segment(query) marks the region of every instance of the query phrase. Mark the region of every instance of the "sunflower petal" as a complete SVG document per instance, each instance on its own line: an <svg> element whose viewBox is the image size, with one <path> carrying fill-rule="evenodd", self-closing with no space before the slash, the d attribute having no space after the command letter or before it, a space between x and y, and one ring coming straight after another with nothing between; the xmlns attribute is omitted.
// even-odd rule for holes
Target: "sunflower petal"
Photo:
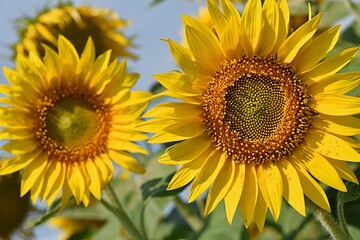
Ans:
<svg viewBox="0 0 360 240"><path fill-rule="evenodd" d="M320 113L335 116L355 115L360 113L360 98L345 95L327 94L320 94L313 96L310 100L309 104L311 108Z"/></svg>
<svg viewBox="0 0 360 240"><path fill-rule="evenodd" d="M296 170L297 172L305 195L316 204L325 210L329 212L330 212L330 205L328 201L328 199L324 191L318 183L314 180L312 176L309 175L302 165L295 164L295 160L293 157L290 161Z"/></svg>
<svg viewBox="0 0 360 240"><path fill-rule="evenodd" d="M142 174L146 171L144 167L139 163L130 155L127 153L123 151L109 150L108 155L109 153L109 158L111 159L120 166L127 170L135 173Z"/></svg>
<svg viewBox="0 0 360 240"><path fill-rule="evenodd" d="M314 84L312 83L318 82L326 77L327 77L334 74L344 67L346 64L350 62L357 52L359 48L355 47L353 47L345 50L323 61L316 65L308 71L300 75L305 81L306 84L309 85Z"/></svg>
<svg viewBox="0 0 360 240"><path fill-rule="evenodd" d="M243 222L246 228L248 228L253 219L253 217L255 209L258 196L258 181L256 171L254 166L250 164L245 164L246 167L245 172L245 180L242 193L240 199L240 210L243 220Z"/></svg>
<svg viewBox="0 0 360 240"><path fill-rule="evenodd" d="M332 187L341 191L346 191L346 187L334 168L324 157L309 147L302 145L301 148L299 146L294 152L294 156L296 160L292 163L299 165L303 165L306 169L308 171L316 178L320 181Z"/></svg>
<svg viewBox="0 0 360 240"><path fill-rule="evenodd" d="M260 33L259 29L261 28L262 15L262 11L261 2L257 0L249 0L245 6L244 11L242 15L242 19L245 27L245 30L253 50L257 48L260 41Z"/></svg>
<svg viewBox="0 0 360 240"><path fill-rule="evenodd" d="M356 176L353 171L348 165L346 162L329 158L326 158L329 163L333 166L338 173L340 177L348 181L354 182L354 183L358 184L358 181Z"/></svg>
<svg viewBox="0 0 360 240"><path fill-rule="evenodd" d="M199 135L199 136L185 140L184 141L173 146L167 149L165 153L158 158L158 161L163 164L173 164L177 165L181 164L185 164L195 159L203 153L207 149L208 149L211 144L211 139L204 134Z"/></svg>
<svg viewBox="0 0 360 240"><path fill-rule="evenodd" d="M307 144L313 149L319 153L323 155L334 159L353 162L360 162L360 156L358 152L354 150L351 146L341 139L331 134L315 129L309 129L307 133L306 140Z"/></svg>
<svg viewBox="0 0 360 240"><path fill-rule="evenodd" d="M267 211L267 205L263 195L261 191L259 189L258 191L258 195L256 204L254 212L254 220L260 232L262 232L264 227Z"/></svg>
<svg viewBox="0 0 360 240"><path fill-rule="evenodd" d="M301 73L307 71L324 58L335 45L339 37L340 33L340 25L338 25L325 31L308 44L303 47L295 58L293 64L296 68L297 72Z"/></svg>
<svg viewBox="0 0 360 240"><path fill-rule="evenodd" d="M298 176L297 172L290 162L284 159L283 159L277 163L278 166L282 177L283 187L283 194L285 198L291 206L301 214L301 215L306 216L305 208L305 204L303 190L300 180Z"/></svg>
<svg viewBox="0 0 360 240"><path fill-rule="evenodd" d="M278 58L282 60L285 63L291 63L298 53L299 49L314 35L320 22L321 12L309 21L304 24L300 27L286 39L280 47L278 53Z"/></svg>
<svg viewBox="0 0 360 240"><path fill-rule="evenodd" d="M231 185L234 174L235 168L235 163L232 159L228 158L225 162L222 168L217 176L214 181L214 182L211 187L209 193L207 197L204 213L204 215L207 215L211 213L222 199L225 197L228 192Z"/></svg>
<svg viewBox="0 0 360 240"><path fill-rule="evenodd" d="M315 126L315 127L328 132L340 135L348 136L352 136L359 135L360 133L360 119L356 117L350 116L330 116L321 114L321 115L314 116L311 121L311 124Z"/></svg>
<svg viewBox="0 0 360 240"><path fill-rule="evenodd" d="M265 200L276 222L280 214L282 200L283 190L283 185L281 175L277 166L271 162L267 162L269 163L260 164L257 171L257 175L260 189Z"/></svg>
<svg viewBox="0 0 360 240"><path fill-rule="evenodd" d="M219 173L224 164L226 160L226 155L221 151L214 151L208 158L204 163L200 171L192 183L191 189L190 190L188 202L192 202L193 201L201 195L214 181L214 180Z"/></svg>
<svg viewBox="0 0 360 240"><path fill-rule="evenodd" d="M324 93L325 94L346 94L355 88L360 84L360 77L359 73L355 72L351 72L349 73L341 73L332 75L325 78L321 80L321 81L311 85L308 90L310 95L314 96L315 95Z"/></svg>
<svg viewBox="0 0 360 240"><path fill-rule="evenodd" d="M245 164L238 164L235 166L235 170L233 180L231 184L229 192L227 194L224 199L225 201L226 214L228 222L231 224L236 210L239 204L240 198L243 190L245 178Z"/></svg>

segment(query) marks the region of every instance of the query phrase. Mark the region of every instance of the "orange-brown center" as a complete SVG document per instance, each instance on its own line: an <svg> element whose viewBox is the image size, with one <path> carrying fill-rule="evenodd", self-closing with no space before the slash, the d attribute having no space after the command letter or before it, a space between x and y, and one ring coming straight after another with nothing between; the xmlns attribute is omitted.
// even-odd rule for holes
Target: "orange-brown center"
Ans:
<svg viewBox="0 0 360 240"><path fill-rule="evenodd" d="M53 93L43 97L39 102L37 106L36 136L43 150L48 153L49 158L61 161L68 161L79 162L94 158L105 152L106 148L106 143L110 128L110 109L101 97L94 95L90 95L75 88L76 89L68 89L60 91L54 91Z"/></svg>
<svg viewBox="0 0 360 240"><path fill-rule="evenodd" d="M280 62L275 57L265 58L257 56L253 57L244 56L239 59L226 60L221 68L213 77L203 97L204 100L202 118L207 127L206 132L212 139L216 148L224 151L237 162L259 164L270 161L277 161L289 154L303 141L304 135L310 124L311 114L308 104L309 97L307 93L307 89L300 78L295 74L295 70L289 65Z"/></svg>

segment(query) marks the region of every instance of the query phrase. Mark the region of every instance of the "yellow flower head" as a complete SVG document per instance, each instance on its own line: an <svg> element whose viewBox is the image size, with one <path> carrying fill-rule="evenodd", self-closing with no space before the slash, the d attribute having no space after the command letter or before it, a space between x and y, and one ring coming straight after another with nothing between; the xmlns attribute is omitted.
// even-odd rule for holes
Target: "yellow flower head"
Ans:
<svg viewBox="0 0 360 240"><path fill-rule="evenodd" d="M26 232L22 230L21 226L26 216L30 209L30 200L28 195L21 197L19 193L20 191L19 172L3 176L0 176L0 235L0 239L10 239L11 234L15 233L19 234L24 233L26 236ZM0 165L2 165L2 160L0 160Z"/></svg>
<svg viewBox="0 0 360 240"><path fill-rule="evenodd" d="M142 173L146 170L128 153L142 153L146 155L146 151L132 142L146 139L147 135L134 129L139 122L139 115L146 107L150 93L144 92L130 92L130 89L140 76L135 73L126 73L126 62L119 63L115 60L109 63L111 51L108 51L96 58L93 40L89 39L80 58L75 48L65 37L60 36L58 42L58 54L49 47L45 46L45 56L43 61L31 52L28 59L18 54L16 71L4 68L4 73L11 85L1 85L0 92L8 96L0 100L9 106L1 108L1 120L0 125L4 126L0 134L2 140L9 140L2 149L16 155L0 168L0 175L8 174L23 169L21 184L21 196L31 190L31 198L34 203L39 195L42 200L46 199L50 204L62 189L62 197L64 205L72 193L77 203L83 202L86 207L89 203L90 193L99 200L101 196L101 190L111 179L113 172L112 160L127 170L137 173Z"/></svg>
<svg viewBox="0 0 360 240"><path fill-rule="evenodd" d="M137 58L135 54L130 53L126 48L133 46L132 41L126 37L122 31L124 27L128 25L128 21L119 18L116 13L108 9L99 9L87 6L82 6L60 5L58 7L43 11L33 20L30 20L28 24L20 31L20 40L15 46L16 53L28 56L30 52L34 52L41 58L46 54L41 44L46 44L56 51L58 47L58 43L57 39L59 34L63 35L73 43L78 53L81 53L87 41L88 37L92 38L94 42L96 50L96 56L98 56L107 50L112 50L111 58L124 57Z"/></svg>
<svg viewBox="0 0 360 240"><path fill-rule="evenodd" d="M174 97L182 101L162 103L148 111L143 117L153 118L138 129L156 133L148 142L155 143L182 141L167 150L158 160L162 164L182 165L173 177L168 187L169 190L180 188L192 181L189 197L189 203L197 198L210 187L206 203L205 214L212 212L219 202L224 199L228 221L231 223L236 209L239 205L246 228L253 220L262 230L268 208L276 221L279 217L283 196L300 214L305 215L304 194L323 209L330 210L328 199L316 179L338 190L347 191L342 178L354 182L358 181L345 161L360 162L360 156L355 149L360 145L349 137L360 133L360 119L350 115L360 114L360 98L344 95L360 83L360 73L336 73L354 57L359 48L351 48L323 60L334 46L339 36L339 26L332 27L314 38L321 16L317 15L288 36L289 10L286 0L265 0L263 6L260 0L248 0L242 16L228 0L220 1L221 9L211 0L206 3L214 24L213 30L189 16L183 17L189 50L172 40L168 40L170 51L183 72L174 71L153 76L168 90L161 94Z"/></svg>

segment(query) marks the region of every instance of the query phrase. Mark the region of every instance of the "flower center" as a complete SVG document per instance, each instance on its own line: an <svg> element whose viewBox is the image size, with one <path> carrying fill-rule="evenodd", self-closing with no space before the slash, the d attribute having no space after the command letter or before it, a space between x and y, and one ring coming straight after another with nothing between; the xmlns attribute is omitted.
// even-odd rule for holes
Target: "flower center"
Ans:
<svg viewBox="0 0 360 240"><path fill-rule="evenodd" d="M279 82L275 81L268 76L254 75L248 76L241 76L230 86L228 88L225 95L225 116L224 120L229 124L230 129L238 133L243 139L256 140L264 140L270 137L274 132L280 123L284 113L283 111L285 103L284 94L281 89Z"/></svg>
<svg viewBox="0 0 360 240"><path fill-rule="evenodd" d="M92 159L104 152L106 148L106 142L110 127L110 109L99 96L86 94L81 92L76 88L71 90L69 89L62 91L54 91L51 97L45 96L39 101L37 114L36 131L36 135L43 150L49 154L49 158L64 161L85 161L90 158Z"/></svg>
<svg viewBox="0 0 360 240"><path fill-rule="evenodd" d="M284 156L288 155L304 140L304 135L310 124L311 114L308 102L307 88L296 75L294 69L289 65L283 64L274 57L266 58L258 56L250 57L245 56L231 61L226 60L221 68L212 78L203 99L204 100L202 118L207 127L206 132L212 139L216 148L224 151L237 162L259 164L270 161L278 161Z"/></svg>

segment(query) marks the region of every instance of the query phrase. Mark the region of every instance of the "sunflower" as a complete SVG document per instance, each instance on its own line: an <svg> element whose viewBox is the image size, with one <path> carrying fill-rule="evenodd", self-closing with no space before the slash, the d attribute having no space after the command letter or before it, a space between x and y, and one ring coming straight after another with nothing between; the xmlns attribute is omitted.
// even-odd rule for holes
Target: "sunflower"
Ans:
<svg viewBox="0 0 360 240"><path fill-rule="evenodd" d="M80 236L84 237L84 235L88 238L90 234L91 236L92 231L95 230L99 229L104 225L106 221L103 220L91 219L74 218L63 216L58 216L49 220L49 225L54 228L57 228L62 230L62 235L61 233L60 239L70 239L73 237Z"/></svg>
<svg viewBox="0 0 360 240"><path fill-rule="evenodd" d="M57 38L59 34L63 35L73 43L78 53L81 53L89 36L93 39L96 49L96 56L98 56L107 50L112 49L111 58L124 57L128 57L134 59L138 58L134 54L128 51L127 48L133 46L132 41L124 35L122 29L130 23L124 19L120 19L116 13L108 9L99 9L88 6L75 6L60 4L59 6L51 9L46 9L40 12L33 20L29 19L27 25L20 27L19 32L20 41L15 46L16 54L21 54L27 57L31 51L37 54L40 58L44 57L45 51L41 44L46 44L56 51L58 46Z"/></svg>
<svg viewBox="0 0 360 240"><path fill-rule="evenodd" d="M67 201L72 193L77 203L83 202L86 207L89 203L90 193L100 200L102 188L111 180L113 172L112 160L125 169L137 173L143 173L145 169L133 157L130 153L139 153L144 154L148 152L133 142L147 139L147 135L134 129L139 122L139 114L146 108L150 94L146 92L129 92L131 88L138 78L138 73L126 73L126 63L115 60L109 63L111 51L106 52L95 59L95 50L93 42L90 37L80 58L74 46L64 37L60 36L58 41L59 53L46 46L44 61L31 52L28 59L21 55L17 57L17 70L4 69L4 73L11 85L1 85L0 92L8 96L0 100L7 106L1 108L1 124L4 128L0 132L0 140L10 140L2 148L15 156L6 162L0 169L0 175L8 174L23 169L21 184L21 197L31 190L31 198L34 203L40 195L42 201L46 199L48 204L52 202L61 190L64 205Z"/></svg>
<svg viewBox="0 0 360 240"><path fill-rule="evenodd" d="M143 117L151 119L139 126L139 130L156 133L149 139L150 144L182 141L169 148L158 160L161 164L181 165L169 183L168 190L176 189L192 182L188 199L191 203L209 188L204 214L210 214L222 199L225 203L227 219L231 223L238 205L246 228L253 220L259 229L263 229L266 213L268 208L275 220L279 218L283 196L296 211L305 216L304 194L321 208L331 211L326 194L315 179L341 191L347 191L342 179L357 182L356 177L346 162L360 162L360 156L354 148L359 148L358 142L349 137L360 133L360 120L352 115L360 114L360 98L344 95L360 83L360 73L336 73L354 57L359 48L350 48L324 60L339 38L339 26L335 26L315 37L321 14L316 15L288 36L289 10L286 0L266 0L263 6L260 0L248 0L241 16L229 0L222 0L219 7L212 1L206 1L214 26L212 30L189 16L183 17L189 50L172 40L167 40L171 53L183 72L175 71L153 75L167 90L160 95L171 96L179 101L161 103L147 112Z"/></svg>

